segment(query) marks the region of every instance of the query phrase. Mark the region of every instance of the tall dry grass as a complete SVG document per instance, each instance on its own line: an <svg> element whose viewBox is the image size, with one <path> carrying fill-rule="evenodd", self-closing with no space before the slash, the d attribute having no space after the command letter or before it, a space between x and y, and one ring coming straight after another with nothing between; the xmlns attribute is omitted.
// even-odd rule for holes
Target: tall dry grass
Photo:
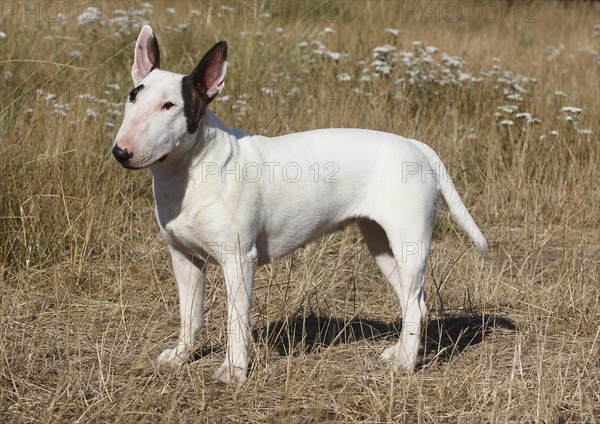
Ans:
<svg viewBox="0 0 600 424"><path fill-rule="evenodd" d="M596 2L529 3L399 2L260 3L271 15L257 16L247 2L156 3L151 7L125 2L98 2L96 13L68 2L26 3L3 2L0 29L2 90L0 160L0 421L5 422L551 422L597 422L600 415L599 325L600 321L600 171L599 6ZM207 292L207 328L198 347L197 360L177 370L156 368L157 353L175 342L178 325L177 297L166 247L154 222L149 173L123 171L109 155L130 82L131 51L141 23L151 21L160 40L163 68L187 73L212 43L225 38L230 46L227 89L212 108L227 124L270 135L321 127L368 127L402 134L428 142L447 164L458 189L492 246L488 259L481 261L442 211L429 264L427 285L430 318L418 373L395 379L377 355L399 336L398 301L377 270L355 228L328 237L258 271L255 283L252 362L249 383L237 391L212 381L211 373L222 359L225 337L224 283L219 269L209 269ZM397 50L379 53L373 49L389 44ZM489 4L504 12L496 19ZM396 37L385 28L401 29ZM372 64L377 53L384 64ZM463 16L456 20L456 4Z"/></svg>

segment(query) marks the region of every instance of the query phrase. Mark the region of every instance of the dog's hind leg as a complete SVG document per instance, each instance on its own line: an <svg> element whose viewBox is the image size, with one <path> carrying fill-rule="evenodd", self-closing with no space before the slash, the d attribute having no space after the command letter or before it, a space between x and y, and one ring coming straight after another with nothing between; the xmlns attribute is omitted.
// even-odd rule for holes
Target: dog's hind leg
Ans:
<svg viewBox="0 0 600 424"><path fill-rule="evenodd" d="M405 241L401 241L398 232L390 230L386 232L376 221L362 220L358 225L369 249L384 276L394 289L400 302L402 311L402 327L400 340L393 346L385 350L381 356L384 360L392 362L395 372L409 374L413 372L416 364L420 342L422 327L427 315L427 309L425 303L424 283L425 271L430 238L425 227L422 231L417 231L417 237L412 237L405 233ZM414 235L417 226L408 231ZM391 239L388 234L392 235Z"/></svg>

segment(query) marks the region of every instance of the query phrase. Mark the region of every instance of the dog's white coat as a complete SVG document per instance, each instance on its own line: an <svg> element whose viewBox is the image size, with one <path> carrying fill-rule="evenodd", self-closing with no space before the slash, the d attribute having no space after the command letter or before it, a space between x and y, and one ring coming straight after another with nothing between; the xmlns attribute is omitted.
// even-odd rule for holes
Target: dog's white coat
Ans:
<svg viewBox="0 0 600 424"><path fill-rule="evenodd" d="M157 219L172 254L173 268L179 291L181 328L178 345L159 354L159 363L182 364L192 351L203 323L205 263L216 263L223 268L227 290L228 336L226 357L215 376L226 382L244 383L247 374L253 275L256 266L285 255L319 237L353 222L358 224L367 245L383 274L396 292L402 308L402 332L399 342L383 352L382 357L390 361L397 372L412 373L416 364L422 325L426 317L424 286L425 269L440 192L453 218L482 252L486 251L486 241L462 202L437 155L421 142L388 133L358 129L324 129L269 138L227 128L208 108L196 133L187 134L181 90L182 75L151 68L143 49L137 48L154 35L147 25L139 35L132 75L135 83L144 85L135 102L126 104L124 119L114 144L134 154L126 166L134 168L149 167L152 173ZM214 83L221 89L226 63L222 63L220 80ZM171 101L175 106L166 111L162 105Z"/></svg>

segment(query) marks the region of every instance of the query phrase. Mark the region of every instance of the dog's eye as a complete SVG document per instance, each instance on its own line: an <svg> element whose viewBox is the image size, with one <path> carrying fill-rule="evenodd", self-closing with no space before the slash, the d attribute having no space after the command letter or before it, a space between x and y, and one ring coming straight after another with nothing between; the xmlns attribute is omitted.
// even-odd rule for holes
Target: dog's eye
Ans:
<svg viewBox="0 0 600 424"><path fill-rule="evenodd" d="M168 110L172 108L174 106L176 106L171 102L167 102L163 105L162 109L164 109Z"/></svg>

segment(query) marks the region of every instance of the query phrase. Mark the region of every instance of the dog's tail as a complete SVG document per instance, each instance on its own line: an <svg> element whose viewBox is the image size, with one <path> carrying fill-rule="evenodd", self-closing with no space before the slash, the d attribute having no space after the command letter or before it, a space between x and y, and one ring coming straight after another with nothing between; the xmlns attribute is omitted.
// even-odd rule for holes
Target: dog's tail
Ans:
<svg viewBox="0 0 600 424"><path fill-rule="evenodd" d="M446 168L434 150L425 144L415 140L415 144L425 156L433 169L438 186L446 204L449 210L450 215L459 226L469 237L473 242L478 250L484 255L487 253L487 242L474 220L462 201L448 173Z"/></svg>

